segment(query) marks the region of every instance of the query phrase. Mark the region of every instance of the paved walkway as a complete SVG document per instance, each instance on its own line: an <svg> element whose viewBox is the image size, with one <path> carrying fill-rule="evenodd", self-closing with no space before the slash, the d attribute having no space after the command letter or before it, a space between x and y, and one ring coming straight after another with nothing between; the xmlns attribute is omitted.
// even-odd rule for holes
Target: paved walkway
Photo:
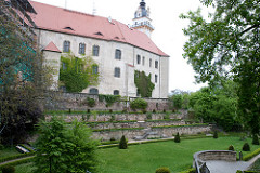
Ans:
<svg viewBox="0 0 260 173"><path fill-rule="evenodd" d="M209 167L210 173L236 173L237 169L238 170L244 171L249 169L250 165L256 161L256 160L260 158L260 155L257 156L248 161L238 161L234 162L220 161L214 160L216 161L208 161L206 162L208 169Z"/></svg>

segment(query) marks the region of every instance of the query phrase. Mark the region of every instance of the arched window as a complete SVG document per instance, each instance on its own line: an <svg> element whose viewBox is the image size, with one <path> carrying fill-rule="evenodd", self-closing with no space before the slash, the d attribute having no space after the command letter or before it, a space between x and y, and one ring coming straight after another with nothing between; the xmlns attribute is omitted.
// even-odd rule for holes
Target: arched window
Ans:
<svg viewBox="0 0 260 173"><path fill-rule="evenodd" d="M114 95L119 95L119 90L114 90Z"/></svg>
<svg viewBox="0 0 260 173"><path fill-rule="evenodd" d="M66 40L65 42L64 40L63 47L63 52L64 52L68 53L70 50L70 42Z"/></svg>
<svg viewBox="0 0 260 173"><path fill-rule="evenodd" d="M86 54L86 44L84 43L79 43L79 54Z"/></svg>
<svg viewBox="0 0 260 173"><path fill-rule="evenodd" d="M96 89L94 88L92 88L89 90L89 94L99 94L99 91Z"/></svg>
<svg viewBox="0 0 260 173"><path fill-rule="evenodd" d="M98 45L93 45L93 56L99 56L100 48L100 46Z"/></svg>
<svg viewBox="0 0 260 173"><path fill-rule="evenodd" d="M116 49L115 55L115 59L116 59L120 60L121 58L121 50Z"/></svg>
<svg viewBox="0 0 260 173"><path fill-rule="evenodd" d="M120 78L120 68L116 67L114 73L115 71L114 76L115 77Z"/></svg>

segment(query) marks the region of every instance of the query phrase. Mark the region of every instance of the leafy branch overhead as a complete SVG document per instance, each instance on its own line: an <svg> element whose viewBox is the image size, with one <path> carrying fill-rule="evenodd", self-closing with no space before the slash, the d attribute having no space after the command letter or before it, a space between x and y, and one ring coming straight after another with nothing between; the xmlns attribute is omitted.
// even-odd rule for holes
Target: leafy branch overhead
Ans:
<svg viewBox="0 0 260 173"><path fill-rule="evenodd" d="M97 85L99 82L99 78L98 65L94 63L93 59L90 57L85 57L79 58L72 54L67 54L66 56L62 56L61 58L61 62L60 79L64 84L68 92L80 92L84 89L85 89L90 85Z"/></svg>
<svg viewBox="0 0 260 173"><path fill-rule="evenodd" d="M190 12L185 15L181 14L181 18L190 19L191 22L189 26L183 30L185 35L189 37L189 39L184 46L184 53L183 55L193 67L196 72L196 78L197 82L209 82L211 87L220 87L224 79L229 78L238 83L238 92L237 90L238 100L239 114L250 127L252 134L259 133L260 97L260 44L260 31L259 33L260 19L259 15L260 11L259 0L254 1L250 0L239 1L233 0L200 0L205 5L212 6L214 10L214 13L210 15L210 22L203 18L199 10L195 12Z"/></svg>

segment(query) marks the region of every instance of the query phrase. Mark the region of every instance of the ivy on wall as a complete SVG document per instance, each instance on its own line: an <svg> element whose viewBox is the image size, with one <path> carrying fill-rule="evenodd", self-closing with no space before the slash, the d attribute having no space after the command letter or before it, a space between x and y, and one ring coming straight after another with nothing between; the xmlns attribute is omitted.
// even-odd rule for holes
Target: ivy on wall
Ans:
<svg viewBox="0 0 260 173"><path fill-rule="evenodd" d="M143 97L152 97L152 93L154 89L155 85L156 84L152 83L151 79L151 75L146 76L144 71L141 71L135 70L134 81L136 88L137 86L138 91L141 95Z"/></svg>
<svg viewBox="0 0 260 173"><path fill-rule="evenodd" d="M106 104L107 107L111 106L115 103L120 101L120 95L106 95L100 94L99 97L99 101L102 102L105 100Z"/></svg>
<svg viewBox="0 0 260 173"><path fill-rule="evenodd" d="M90 57L84 57L80 58L72 54L67 54L66 56L62 56L61 59L60 80L65 86L66 87L66 91L71 92L80 92L84 89L85 89L90 85L97 85L99 82L99 73L97 70L93 70L98 68L98 65L94 63L93 59Z"/></svg>

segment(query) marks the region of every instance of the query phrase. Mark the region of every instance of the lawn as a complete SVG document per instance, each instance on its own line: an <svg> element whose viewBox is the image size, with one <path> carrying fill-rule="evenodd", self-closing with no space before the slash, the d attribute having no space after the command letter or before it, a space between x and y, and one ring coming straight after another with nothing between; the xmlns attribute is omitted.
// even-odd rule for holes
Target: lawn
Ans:
<svg viewBox="0 0 260 173"><path fill-rule="evenodd" d="M167 142L148 144L141 145L131 146L126 150L120 150L117 148L111 148L98 150L98 153L102 161L101 170L102 173L154 173L157 168L162 167L169 167L172 173L176 173L187 169L192 166L193 159L193 155L196 151L205 150L223 150L227 149L230 145L234 146L235 150L240 151L243 145L246 141L239 141L239 137L221 137L217 139L209 138L183 139L180 144L172 142ZM255 146L250 145L252 151L258 148L259 146ZM243 152L244 156L251 152ZM248 139L247 143L251 143L251 139Z"/></svg>
<svg viewBox="0 0 260 173"><path fill-rule="evenodd" d="M247 141L240 141L238 137L230 136L232 137L219 137L218 139L208 138L182 139L181 143L178 144L171 141L167 142L154 143L129 146L129 149L123 150L118 149L117 147L113 148L101 149L97 150L97 154L101 161L100 166L100 173L154 173L157 168L162 167L167 167L171 169L171 173L177 173L184 170L189 169L192 165L193 159L193 155L196 151L205 150L223 150L227 149L231 145L233 145L236 151L242 150L242 147L245 142L251 143L251 139L247 139ZM32 173L33 165L29 163L16 166L17 173ZM244 156L259 147L255 145L250 145L251 151L247 152L243 152Z"/></svg>
<svg viewBox="0 0 260 173"><path fill-rule="evenodd" d="M13 148L5 148L1 150L0 151L0 158L11 156L21 154L21 153L16 150L15 147L11 147Z"/></svg>

